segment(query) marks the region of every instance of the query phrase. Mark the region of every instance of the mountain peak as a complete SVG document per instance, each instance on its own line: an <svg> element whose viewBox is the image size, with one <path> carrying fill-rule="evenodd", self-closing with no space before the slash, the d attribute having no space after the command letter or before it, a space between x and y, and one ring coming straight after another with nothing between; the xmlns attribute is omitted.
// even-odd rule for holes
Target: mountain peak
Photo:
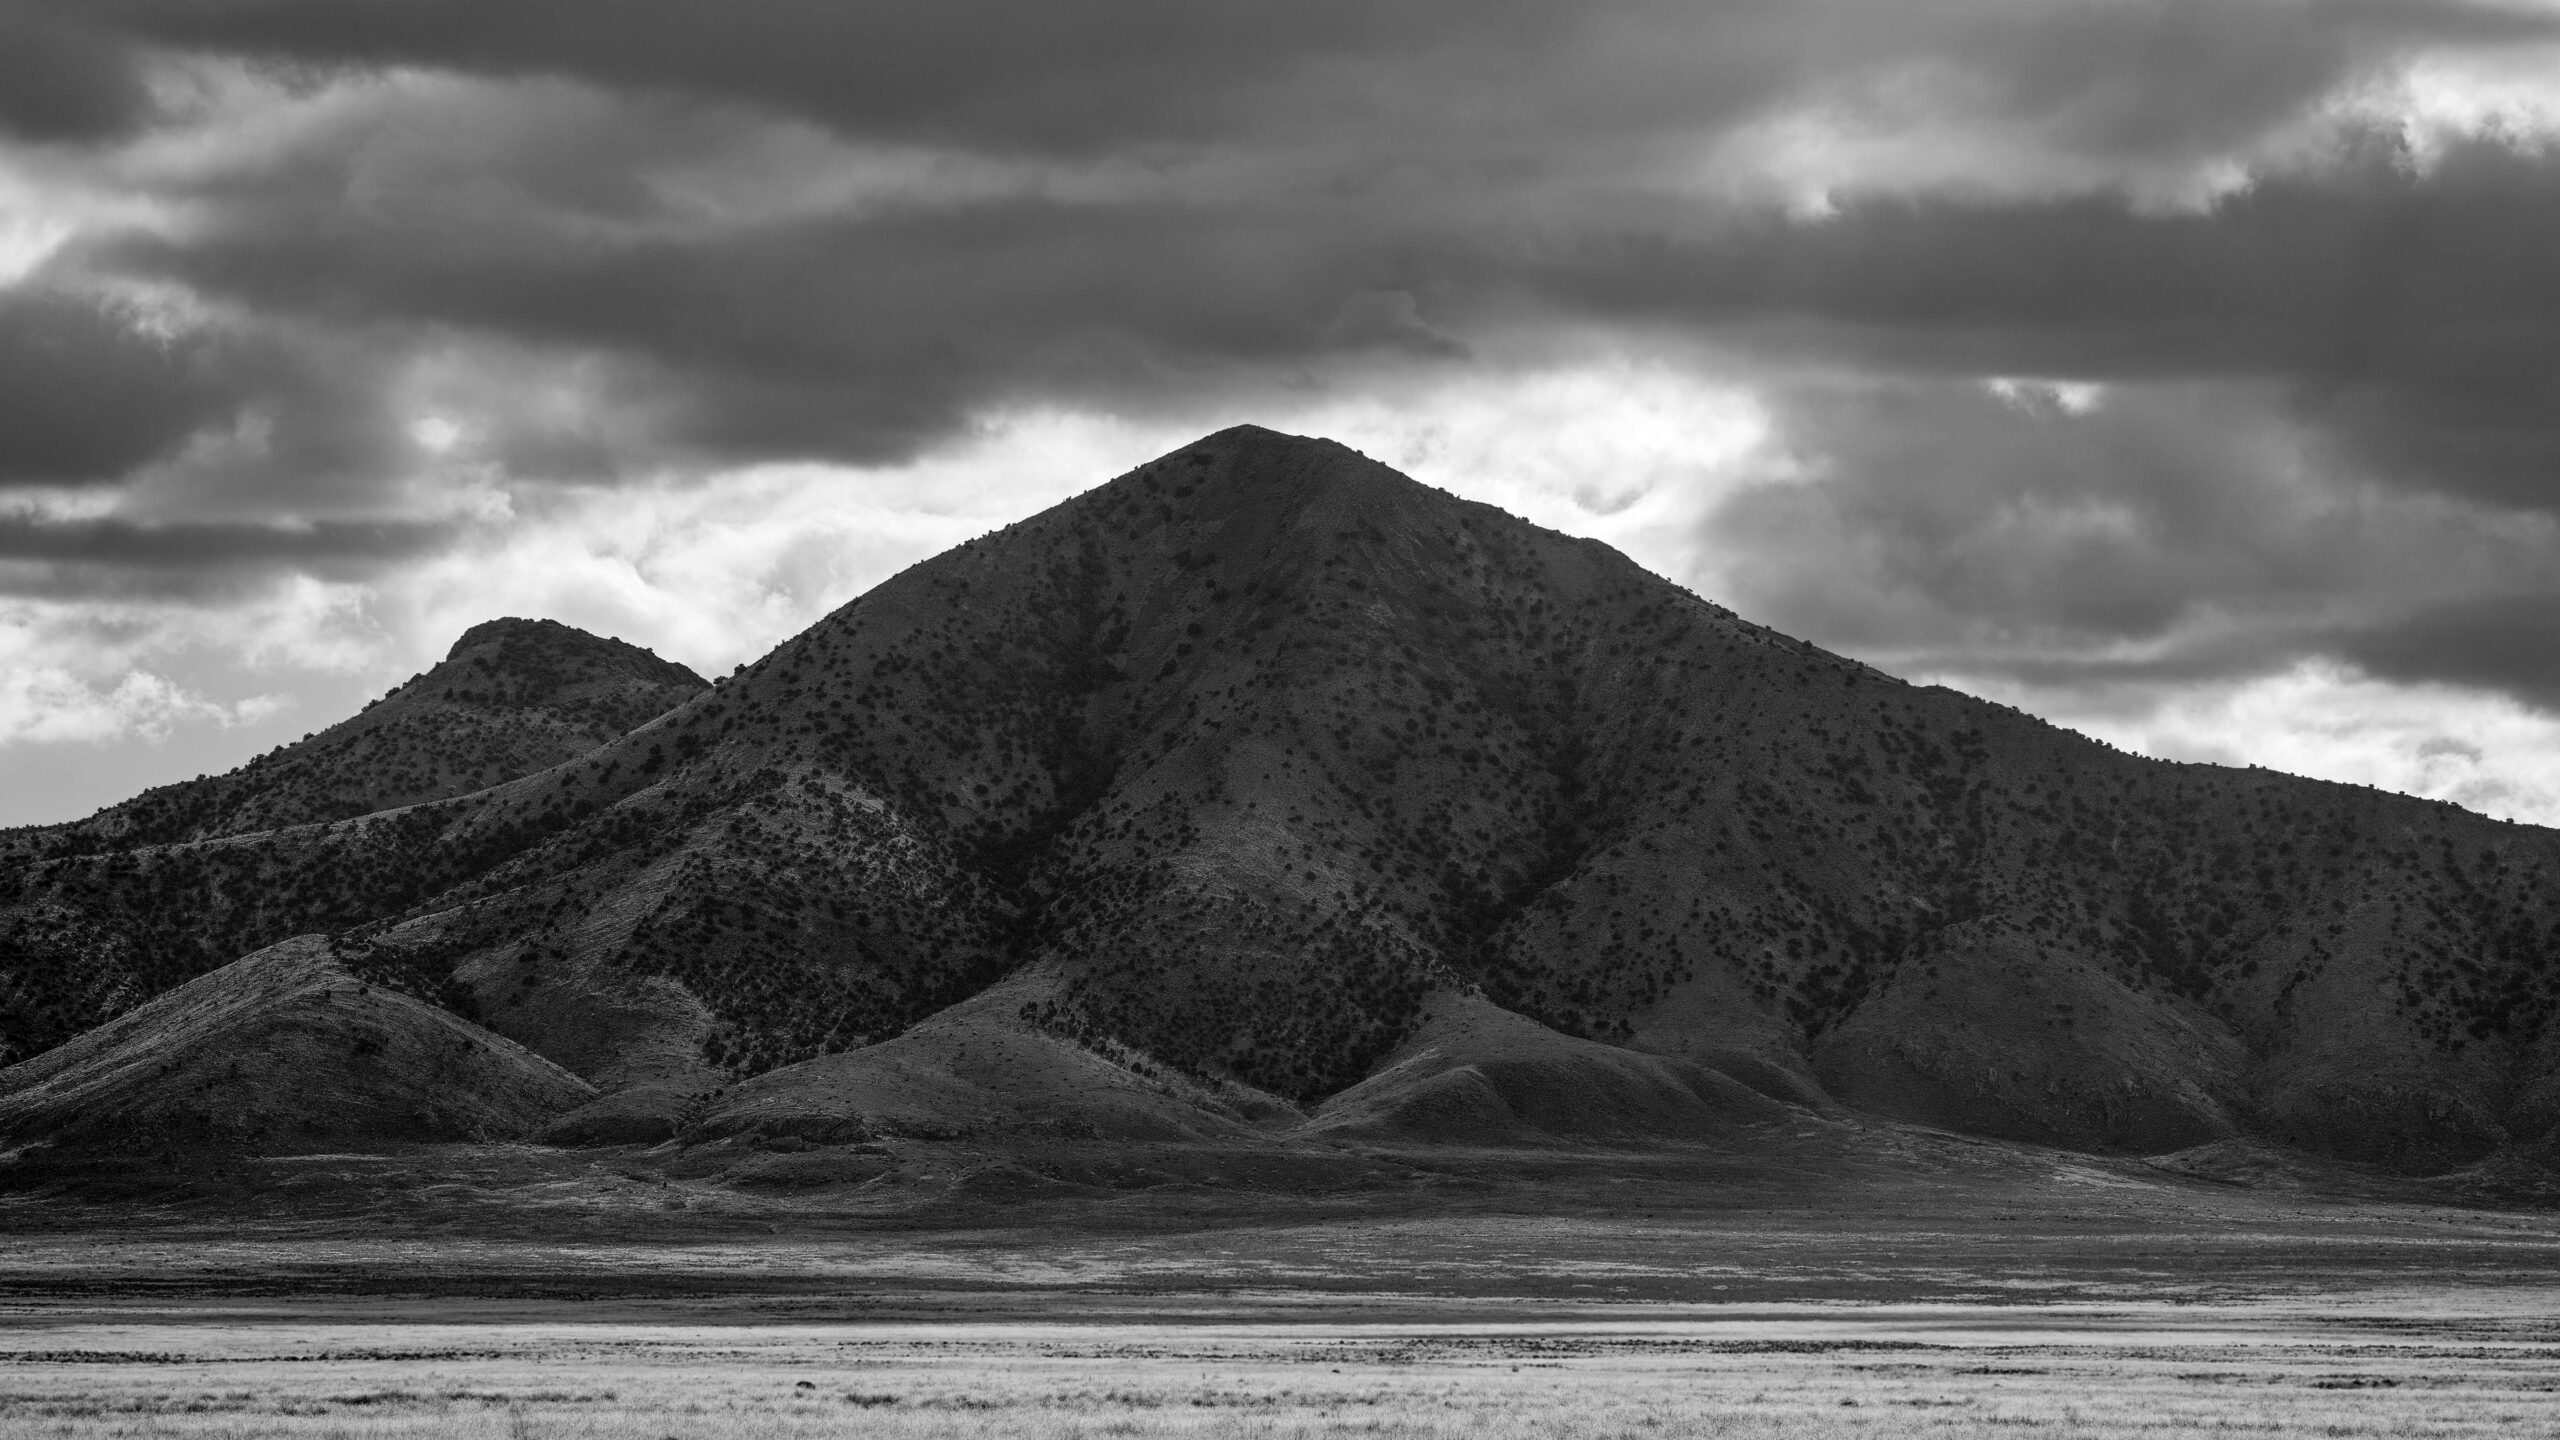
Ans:
<svg viewBox="0 0 2560 1440"><path fill-rule="evenodd" d="M1240 423L1213 432L1160 458L1171 459L1199 451L1231 451L1249 447L1283 450L1345 449L1336 442L1324 437L1295 435L1252 423Z"/></svg>
<svg viewBox="0 0 2560 1440"><path fill-rule="evenodd" d="M520 617L501 617L474 624L462 632L444 657L448 661L458 658L474 647L486 644L501 644L512 641L592 642L605 639L555 620Z"/></svg>
<svg viewBox="0 0 2560 1440"><path fill-rule="evenodd" d="M480 694L489 687L475 686L471 674L507 679L505 704L547 703L563 688L589 686L606 679L691 689L704 688L705 682L686 667L628 642L591 633L555 620L505 617L478 623L462 633L441 663L422 678L428 691Z"/></svg>
<svg viewBox="0 0 2560 1440"><path fill-rule="evenodd" d="M1405 503L1435 491L1333 439L1289 434L1247 423L1217 431L1138 467L1118 479L1068 503L1070 508L1125 510L1133 506L1175 522L1225 523L1254 518L1276 524L1317 504L1343 515Z"/></svg>
<svg viewBox="0 0 2560 1440"><path fill-rule="evenodd" d="M84 853L213 838L351 817L475 790L564 762L645 723L709 687L698 675L643 648L551 620L505 617L471 626L442 661L367 705L360 714L263 755L227 774L164 786L69 825L25 832L19 843L43 853Z"/></svg>
<svg viewBox="0 0 2560 1440"><path fill-rule="evenodd" d="M1202 480L1236 477L1269 477L1276 473L1341 477L1359 476L1379 483L1413 485L1413 480L1331 438L1284 433L1254 424L1240 424L1211 433L1139 467L1133 474L1198 471Z"/></svg>

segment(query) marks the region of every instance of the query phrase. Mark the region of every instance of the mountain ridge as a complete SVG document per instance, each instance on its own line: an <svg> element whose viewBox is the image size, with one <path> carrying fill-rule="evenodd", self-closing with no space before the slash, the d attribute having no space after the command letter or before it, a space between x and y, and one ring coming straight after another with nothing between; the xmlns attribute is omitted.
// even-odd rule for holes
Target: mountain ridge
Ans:
<svg viewBox="0 0 2560 1440"><path fill-rule="evenodd" d="M588 634L556 621L508 617L481 622L464 631L441 662L368 703L357 715L259 756L228 773L160 786L71 823L0 830L0 851L57 855L216 838L361 815L468 792L553 765L634 727L706 683L688 669L625 642ZM404 743L415 728L432 729L432 744ZM427 749L469 754L420 755Z"/></svg>
<svg viewBox="0 0 2560 1440"><path fill-rule="evenodd" d="M68 824L0 830L0 1064L45 1047L176 984L294 933L341 928L372 915L310 905L275 923L236 928L221 922L259 866L199 890L199 909L117 894L114 886L69 904L42 891L11 905L5 893L54 867L116 869L116 856L171 846L218 865L247 836L286 833L433 803L550 768L638 725L707 686L698 676L643 649L551 621L508 618L477 623L456 640L444 660L371 702L358 714L220 775L166 785ZM468 1003L442 976L386 974L376 977L443 1004Z"/></svg>
<svg viewBox="0 0 2560 1440"><path fill-rule="evenodd" d="M393 813L155 852L122 876L101 857L67 857L0 876L0 907L202 895L242 939L329 929L354 969L453 987L482 1022L598 1085L613 1135L692 1135L742 1080L785 1110L875 1090L895 1044L903 1093L972 1096L969 1127L1008 1133L960 1050L899 1037L965 1033L1023 1056L1082 1054L1309 1115L1382 1076L1444 997L1469 995L1556 1039L1492 1025L1550 1068L1469 1059L1390 1131L1562 1134L1497 1072L1596 1097L1671 1136L1681 1104L1825 1106L2066 1148L2148 1153L2254 1136L2421 1174L2560 1134L2560 835L2349 786L2129 756L2001 706L1897 679L1746 622L1617 555L1420 485L1339 445L1240 426L893 576L713 688L560 765ZM254 867L272 892L244 901L217 871ZM322 872L358 877L311 903L291 898ZM964 1008L1009 983L1009 1013Z"/></svg>

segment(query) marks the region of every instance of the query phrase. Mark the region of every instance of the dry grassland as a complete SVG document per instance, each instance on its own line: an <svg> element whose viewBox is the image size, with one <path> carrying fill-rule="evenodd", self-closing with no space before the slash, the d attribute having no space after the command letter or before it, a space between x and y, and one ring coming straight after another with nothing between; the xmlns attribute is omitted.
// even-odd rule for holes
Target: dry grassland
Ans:
<svg viewBox="0 0 2560 1440"><path fill-rule="evenodd" d="M0 1431L13 1440L264 1440L737 1440L1136 1437L1428 1437L1439 1440L1599 1440L1603 1437L2349 1436L2536 1436L2560 1434L2560 1332L2549 1291L2486 1296L2482 1307L2413 1292L2359 1307L1779 1307L1545 1323L1161 1325L599 1325L564 1314L557 1323L223 1324L216 1319L17 1323L0 1336Z"/></svg>

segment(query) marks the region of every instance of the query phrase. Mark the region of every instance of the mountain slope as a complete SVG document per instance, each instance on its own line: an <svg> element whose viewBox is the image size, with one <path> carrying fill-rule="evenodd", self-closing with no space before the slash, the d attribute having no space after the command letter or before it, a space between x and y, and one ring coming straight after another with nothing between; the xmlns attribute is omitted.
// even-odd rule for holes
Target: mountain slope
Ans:
<svg viewBox="0 0 2560 1440"><path fill-rule="evenodd" d="M269 948L181 987L43 1056L0 1071L0 1146L38 1143L74 1149L199 1149L282 1151L393 1140L512 1139L594 1094L591 1088L547 1062L433 1006L364 984L337 963L323 937L308 937Z"/></svg>
<svg viewBox="0 0 2560 1440"><path fill-rule="evenodd" d="M589 751L709 687L699 677L640 648L549 621L502 618L467 630L444 661L368 706L363 713L224 775L164 786L72 824L0 831L0 1064L57 1042L171 986L288 935L350 926L378 916L383 878L339 873L323 829L328 822L441 800L544 770ZM311 871L295 882L277 875L269 856L308 855ZM423 975L410 985L421 994L456 1000L440 976ZM255 844L238 837L289 832Z"/></svg>
<svg viewBox="0 0 2560 1440"><path fill-rule="evenodd" d="M1786 1119L1790 1109L1718 1072L1688 1062L1567 1037L1470 993L1432 996L1406 1041L1365 1080L1327 1099L1309 1127L1314 1133L1342 1137L1507 1143L1590 1140L1722 1139L1749 1125Z"/></svg>
<svg viewBox="0 0 2560 1440"><path fill-rule="evenodd" d="M573 761L490 789L385 815L107 861L72 858L20 870L18 903L222 915L237 934L324 918L356 968L463 988L485 1022L641 1107L615 1122L670 1134L716 1086L789 1066L756 1093L838 1094L848 1117L895 1091L1010 1106L921 1020L947 1009L1066 1046L1019 1073L1076 1074L1085 1057L1325 1115L1336 1096L1384 1133L1427 1114L1388 1092L1469 1090L1466 1123L1533 1133L1699 1133L1748 1110L1725 1084L2000 1136L2099 1149L2168 1150L2246 1132L2421 1171L2536 1142L2560 1123L2559 835L2356 787L2130 757L1994 704L1904 682L1741 621L1616 555L1414 483L1339 446L1243 427L1209 438L881 584L712 691ZM1471 1026L1466 1057L1403 1070L1454 996L1515 1017ZM1555 1112L1501 1077L1522 1074L1594 1096Z"/></svg>
<svg viewBox="0 0 2560 1440"><path fill-rule="evenodd" d="M369 704L362 713L223 775L162 786L72 824L0 832L0 852L61 855L201 840L351 817L466 793L556 765L626 732L707 687L692 671L640 648L550 621L509 618L484 622L463 633L442 662Z"/></svg>

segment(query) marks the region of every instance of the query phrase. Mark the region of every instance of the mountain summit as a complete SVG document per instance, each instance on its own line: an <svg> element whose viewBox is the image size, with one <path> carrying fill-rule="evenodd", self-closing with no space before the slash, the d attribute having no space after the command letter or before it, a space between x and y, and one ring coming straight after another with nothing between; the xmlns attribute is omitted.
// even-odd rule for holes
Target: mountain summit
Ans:
<svg viewBox="0 0 2560 1440"><path fill-rule="evenodd" d="M75 823L0 832L0 853L62 854L209 839L360 815L465 793L558 764L661 713L707 685L688 669L634 646L547 620L504 618L473 626L458 639L444 661L371 703L357 716L259 757L229 774L159 787Z"/></svg>
<svg viewBox="0 0 2560 1440"><path fill-rule="evenodd" d="M59 856L0 875L0 905L68 912L151 974L181 977L171 933L216 930L231 953L326 930L348 972L445 1000L601 1090L555 1138L936 1133L1369 1135L1410 1140L1715 1136L1799 1106L1839 1107L2003 1138L2146 1154L2253 1135L2419 1172L2549 1143L2560 1118L2559 834L2356 787L2128 756L1997 705L1894 678L1743 621L1617 555L1424 486L1337 444L1239 426L903 572L708 692L550 769L384 815L114 856Z"/></svg>

